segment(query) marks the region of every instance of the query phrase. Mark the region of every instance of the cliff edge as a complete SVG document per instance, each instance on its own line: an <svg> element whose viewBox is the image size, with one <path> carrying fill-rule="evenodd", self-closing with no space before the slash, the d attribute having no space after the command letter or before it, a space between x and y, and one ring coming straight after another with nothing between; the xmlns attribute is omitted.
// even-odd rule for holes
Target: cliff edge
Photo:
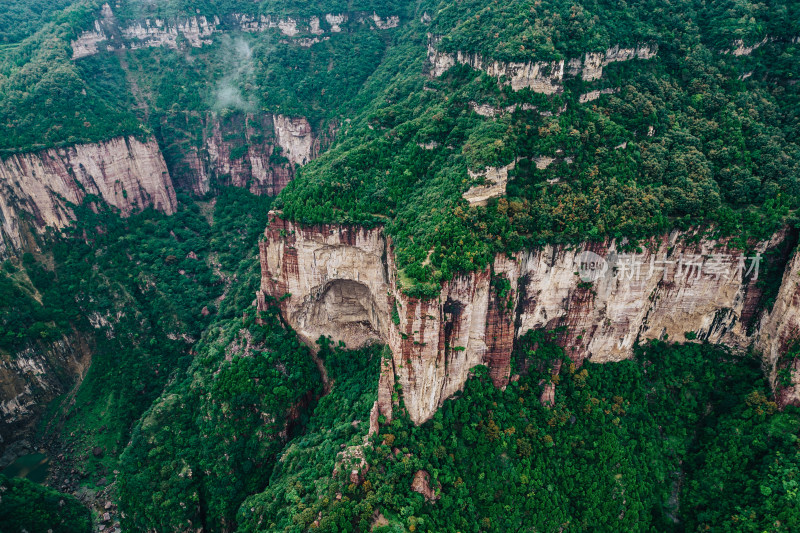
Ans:
<svg viewBox="0 0 800 533"><path fill-rule="evenodd" d="M786 280L773 311L764 317L757 316L763 290L757 275L765 252L778 246L787 237L783 232L755 245L747 255L723 241L709 241L694 233L675 232L650 239L631 252L614 239L576 247L550 246L497 257L485 270L462 274L443 284L437 298L419 299L404 294L394 261L391 239L379 228L370 229L337 225L303 227L272 213L260 249L262 275L259 308L277 304L287 321L310 346L322 334L353 347L372 341L387 343L393 355L381 379L382 414L391 416L390 398L396 381L411 419L419 424L430 418L446 399L461 389L474 365L487 365L494 384L500 388L509 382L510 361L515 339L532 329L563 330L557 340L575 363L620 361L632 357L635 344L650 339L698 340L745 349L756 343L765 354L780 353L779 342L786 342L786 317L800 315L800 297L791 297ZM764 361L773 374L778 356L768 354ZM780 394L784 404L797 402L796 392ZM787 273L800 269L797 257L788 264Z"/></svg>

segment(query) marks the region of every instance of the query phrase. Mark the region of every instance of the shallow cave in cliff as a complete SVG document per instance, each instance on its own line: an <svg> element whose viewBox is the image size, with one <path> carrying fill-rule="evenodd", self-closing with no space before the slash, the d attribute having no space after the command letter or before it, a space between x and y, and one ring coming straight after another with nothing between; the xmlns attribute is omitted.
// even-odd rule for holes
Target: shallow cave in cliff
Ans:
<svg viewBox="0 0 800 533"><path fill-rule="evenodd" d="M361 346L370 341L380 339L380 319L375 306L373 297L369 289L365 284L351 280L341 279L328 282L321 291L319 297L312 302L307 315L306 327L332 337L336 341L344 341L347 346L352 348Z"/></svg>

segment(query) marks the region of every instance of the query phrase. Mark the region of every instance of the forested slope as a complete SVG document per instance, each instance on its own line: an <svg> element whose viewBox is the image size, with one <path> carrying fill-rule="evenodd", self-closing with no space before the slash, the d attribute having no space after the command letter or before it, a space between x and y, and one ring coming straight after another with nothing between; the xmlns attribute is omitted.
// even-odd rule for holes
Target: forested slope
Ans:
<svg viewBox="0 0 800 533"><path fill-rule="evenodd" d="M499 4L475 2L439 6L431 12L431 24L411 23L363 92L377 95L343 132L337 146L314 163L283 194L281 205L287 217L303 222L340 221L367 224L386 223L397 244L399 263L414 282L448 279L455 271L482 268L495 253L553 241L579 241L609 236L639 238L676 227L713 223L724 234L764 235L793 217L798 197L797 95L796 91L798 8L793 1L766 9L756 4L703 6L692 2L642 3L628 7L605 3L565 4L523 1ZM552 95L503 85L491 70L501 62L566 61L562 87ZM469 204L461 195L484 180L481 170L512 165L505 195L483 206ZM588 53L606 53L615 47L658 51L651 58L605 63L601 75L569 75L571 60L582 60L585 71ZM440 77L431 76L431 48L472 61L482 58L482 70L457 63Z"/></svg>
<svg viewBox="0 0 800 533"><path fill-rule="evenodd" d="M636 239L697 225L744 248L795 221L800 195L800 99L798 95L800 8L799 2L640 2L519 0L259 2L120 2L110 7L120 28L149 19L220 18L220 31L206 43L105 50L75 60L71 44L101 19L100 1L13 4L0 20L0 155L130 135L155 136L167 158L202 148L211 118L233 129L256 115L304 116L331 145L274 200L217 184L204 199L179 193L179 210L171 218L150 210L124 219L93 196L76 208L77 222L62 233L27 234L30 252L3 262L0 273L0 353L8 362L64 339L85 344L92 355L91 368L52 401L33 435L54 454L50 483L62 490L115 500L114 518L125 530L282 531L796 531L800 526L800 413L791 406L780 412L755 356L701 343L682 345L659 341L637 348L635 360L577 367L545 331L531 331L516 341L510 386L501 391L478 366L462 391L424 425L415 426L404 410L400 385L390 391L396 417L370 420L385 348L373 345L351 351L320 338L318 355L303 344L274 308L260 314L252 304L260 281L258 246L271 207L299 223L383 224L393 243L401 280L410 295L432 296L456 273L484 269L496 254L556 242L576 243L611 237ZM68 530L86 529L90 516L72 500L23 482L2 480L2 503L15 513L8 523L32 531L57 517ZM301 20L297 37L273 28L253 33L231 25L236 13ZM352 25L335 32L324 15L352 13ZM398 26L381 30L371 14L398 17ZM500 189L474 201L495 175L503 177ZM545 386L557 384L552 407L539 402ZM241 159L248 147L238 136L230 161ZM324 34L311 33L311 17L320 17ZM15 508L35 509L20 525ZM492 290L508 291L499 278Z"/></svg>

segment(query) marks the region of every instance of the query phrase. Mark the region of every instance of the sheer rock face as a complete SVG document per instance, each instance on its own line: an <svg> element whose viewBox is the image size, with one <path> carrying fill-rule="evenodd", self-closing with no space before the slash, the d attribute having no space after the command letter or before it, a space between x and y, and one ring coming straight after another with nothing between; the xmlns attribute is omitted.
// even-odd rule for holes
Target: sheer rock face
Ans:
<svg viewBox="0 0 800 533"><path fill-rule="evenodd" d="M499 78L504 77L504 85L510 85L515 92L527 87L535 92L546 94L553 94L561 91L564 72L564 61L542 62L512 62L508 63L488 60L478 54L459 51L454 53L450 53L438 50L437 46L439 39L433 36L429 36L428 53L428 62L431 75L438 77L457 64L467 65L476 70L481 70L494 77Z"/></svg>
<svg viewBox="0 0 800 533"><path fill-rule="evenodd" d="M633 356L634 343L663 337L685 343L687 334L697 339L746 349L755 339L761 289L749 270L754 262L723 242L706 241L696 235L677 232L644 242L639 253L624 253L615 240L578 247L548 246L507 256L498 254L490 268L460 275L442 284L438 297L424 300L407 296L399 288L391 241L381 230L331 225L301 227L273 215L260 246L262 277L259 307L266 308L272 296L286 319L310 345L323 333L354 347L369 341L386 342L393 353L391 363L383 366L378 405L381 414L391 418L392 390L399 383L409 416L418 424L430 418L446 399L462 388L473 366L487 364L492 380L499 388L508 384L510 359L515 340L530 329L567 327L557 340L576 363L619 361ZM785 282L778 303L762 331L793 332L790 316L800 325L800 289ZM783 232L754 246L755 252L763 252L783 241ZM587 270L587 249L602 259ZM793 310L791 315L779 306L785 305Z"/></svg>
<svg viewBox="0 0 800 533"><path fill-rule="evenodd" d="M800 406L800 357L788 358L787 353L795 342L800 340L800 254L796 254L787 266L778 295L771 311L763 317L756 349L762 353L765 359L765 365L770 371L770 381L777 393L777 399L780 406L791 405Z"/></svg>
<svg viewBox="0 0 800 533"><path fill-rule="evenodd" d="M24 431L32 427L50 400L67 391L86 374L91 360L91 351L86 341L79 335L71 334L53 342L31 342L12 356L0 354L0 455L8 444L19 438Z"/></svg>
<svg viewBox="0 0 800 533"><path fill-rule="evenodd" d="M640 45L634 48L627 48L617 45L607 49L606 52L586 53L582 61L580 59L570 61L569 70L571 74L576 75L579 73L584 81L593 81L601 78L603 74L603 67L607 66L611 63L616 62L629 61L635 59L648 60L656 56L657 52L657 48L646 45Z"/></svg>
<svg viewBox="0 0 800 533"><path fill-rule="evenodd" d="M293 38L298 34L305 33L319 36L327 32L338 33L349 20L359 25L368 23L378 30L385 30L397 27L400 22L399 17L393 15L382 18L377 13L324 14L325 25L321 25L321 19L317 16L301 19L290 17L283 18L267 15L252 15L241 13L226 15L180 17L168 19L150 18L120 24L107 2L102 8L100 16L94 23L92 28L83 32L71 41L72 59L76 60L105 51L131 50L153 47L165 47L176 49L184 45L198 48L213 43L213 35L232 30L251 32L262 32L275 29L286 37ZM297 42L309 42L308 38Z"/></svg>
<svg viewBox="0 0 800 533"><path fill-rule="evenodd" d="M314 133L308 120L303 117L290 117L279 115L247 113L223 119L213 114L206 116L201 138L191 148L178 150L166 149L165 155L170 172L174 179L176 187L202 196L207 193L216 185L229 185L246 188L255 194L275 196L294 178L297 169L317 156L320 150L320 137Z"/></svg>
<svg viewBox="0 0 800 533"><path fill-rule="evenodd" d="M143 142L131 137L119 137L105 142L50 149L39 152L14 155L0 162L0 257L21 248L23 244L23 230L20 224L22 217L31 220L33 227L40 231L47 227L63 228L75 218L70 204L80 204L87 195L96 195L119 210L124 217L149 206L171 215L176 209L175 192L164 160L154 138Z"/></svg>

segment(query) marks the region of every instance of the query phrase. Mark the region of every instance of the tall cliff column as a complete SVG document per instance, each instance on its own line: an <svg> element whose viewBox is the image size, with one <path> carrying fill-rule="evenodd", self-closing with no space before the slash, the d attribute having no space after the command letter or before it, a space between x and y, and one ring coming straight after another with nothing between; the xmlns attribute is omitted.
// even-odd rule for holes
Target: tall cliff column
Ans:
<svg viewBox="0 0 800 533"><path fill-rule="evenodd" d="M788 353L795 342L800 342L800 252L796 252L785 270L777 298L769 315L763 317L755 347L762 353L779 406L794 405L800 406L800 357L789 358Z"/></svg>
<svg viewBox="0 0 800 533"><path fill-rule="evenodd" d="M520 266L517 257L511 258L505 255L498 254L492 266L493 272L493 289L490 294L486 325L486 337L487 351L484 359L489 368L490 376L495 386L504 388L508 383L510 372L510 361L514 345L517 311L518 313L520 278Z"/></svg>

